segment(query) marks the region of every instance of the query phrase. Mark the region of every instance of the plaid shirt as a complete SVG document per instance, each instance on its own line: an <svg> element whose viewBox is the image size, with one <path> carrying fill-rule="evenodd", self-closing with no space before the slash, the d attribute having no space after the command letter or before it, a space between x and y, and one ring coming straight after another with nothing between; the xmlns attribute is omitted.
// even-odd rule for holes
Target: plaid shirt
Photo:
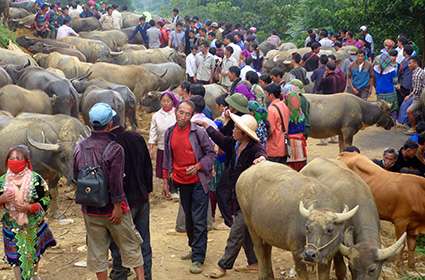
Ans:
<svg viewBox="0 0 425 280"><path fill-rule="evenodd" d="M412 89L411 94L414 95L415 98L419 98L422 92L425 88L425 71L423 70L419 67L418 67L413 71L412 76Z"/></svg>

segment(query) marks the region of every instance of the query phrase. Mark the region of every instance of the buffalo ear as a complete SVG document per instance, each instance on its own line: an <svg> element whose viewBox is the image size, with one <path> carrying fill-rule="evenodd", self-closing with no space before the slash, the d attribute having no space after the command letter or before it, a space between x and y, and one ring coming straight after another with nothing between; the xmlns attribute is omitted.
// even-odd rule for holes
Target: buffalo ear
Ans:
<svg viewBox="0 0 425 280"><path fill-rule="evenodd" d="M57 95L56 94L52 94L54 95L50 97L51 105L54 106L56 102L57 98Z"/></svg>

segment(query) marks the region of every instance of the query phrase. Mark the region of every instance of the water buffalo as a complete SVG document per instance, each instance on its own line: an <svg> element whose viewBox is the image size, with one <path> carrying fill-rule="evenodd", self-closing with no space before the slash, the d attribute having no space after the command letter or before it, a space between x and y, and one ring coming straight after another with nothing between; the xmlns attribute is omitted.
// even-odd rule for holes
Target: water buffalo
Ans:
<svg viewBox="0 0 425 280"><path fill-rule="evenodd" d="M4 110L10 112L14 117L20 113L25 112L51 114L52 112L52 108L50 100L48 95L44 92L40 90L28 90L19 86L15 85L6 85L0 89L0 110Z"/></svg>
<svg viewBox="0 0 425 280"><path fill-rule="evenodd" d="M351 146L353 142L353 136L361 129L375 124L388 130L394 126L394 122L390 114L390 107L387 103L379 101L376 103L372 103L365 101L358 97L348 93L340 93L331 95L305 94L305 96L310 103L310 119L311 129L310 136L314 138L326 138L337 135L339 136L339 147L341 152L345 146Z"/></svg>
<svg viewBox="0 0 425 280"><path fill-rule="evenodd" d="M109 30L105 31L98 31L84 32L80 32L80 36L83 38L102 41L103 42L112 50L121 50L122 47L128 42L128 38L126 34L123 32L119 30Z"/></svg>
<svg viewBox="0 0 425 280"><path fill-rule="evenodd" d="M33 53L43 53L48 54L53 52L57 52L64 55L73 56L77 58L82 62L86 62L87 60L86 56L83 53L76 49L72 47L73 48L66 48L51 46L45 44L41 42L37 42L37 43L33 45L28 49Z"/></svg>
<svg viewBox="0 0 425 280"><path fill-rule="evenodd" d="M361 178L343 164L335 160L316 158L304 167L301 171L303 175L314 178L318 180L332 191L341 202L350 207L360 206L356 215L347 223L352 226L353 232L353 244L349 244L349 248L345 246L341 250L350 261L349 262L353 280L359 280L363 279L374 280L378 280L381 272L383 262L394 256L402 249L405 237L392 246L384 249L380 249L380 222L373 196L369 188ZM346 268L342 255L336 255L335 259L335 265L337 278L345 279L345 272Z"/></svg>
<svg viewBox="0 0 425 280"><path fill-rule="evenodd" d="M76 32L87 32L101 29L101 26L99 22L95 17L91 17L85 18L76 17L72 19L71 26Z"/></svg>
<svg viewBox="0 0 425 280"><path fill-rule="evenodd" d="M3 24L6 25L8 24L9 14L9 1L7 0L0 0L0 17L3 17Z"/></svg>
<svg viewBox="0 0 425 280"><path fill-rule="evenodd" d="M71 115L78 118L78 93L67 79L58 76L42 68L31 66L27 67L8 65L4 67L14 82L18 85L29 90L33 90L37 89L46 92L51 99L52 105L52 114L60 114Z"/></svg>
<svg viewBox="0 0 425 280"><path fill-rule="evenodd" d="M277 47L269 42L265 41L264 41L263 42L259 44L259 48L260 50L264 55L265 56L267 55L269 51L277 49L275 48Z"/></svg>
<svg viewBox="0 0 425 280"><path fill-rule="evenodd" d="M52 67L60 70L64 73L66 78L71 79L75 78L80 77L86 73L92 64L90 63L82 62L77 58L73 56L64 55L57 52L53 52L49 54L39 53L34 55L34 58L41 67L45 68Z"/></svg>
<svg viewBox="0 0 425 280"><path fill-rule="evenodd" d="M146 47L144 45L134 44L126 44L122 47L122 51L129 50L146 50Z"/></svg>
<svg viewBox="0 0 425 280"><path fill-rule="evenodd" d="M286 51L290 50L297 49L297 47L294 43L290 42L285 42L287 43L282 43L279 47L279 51Z"/></svg>
<svg viewBox="0 0 425 280"><path fill-rule="evenodd" d="M162 75L158 75L149 71L142 66L144 65L117 65L106 63L99 62L92 65L89 69L90 74L89 79L102 79L110 82L127 86L131 90L133 91L139 101L140 101L145 94L151 91L159 89L161 86L162 81L161 80L166 73L166 70Z"/></svg>
<svg viewBox="0 0 425 280"><path fill-rule="evenodd" d="M29 15L31 15L31 13L26 10L22 8L9 7L9 18L12 19L17 19L25 17Z"/></svg>
<svg viewBox="0 0 425 280"><path fill-rule="evenodd" d="M139 18L143 15L141 15L126 11L124 11L121 13L123 22L122 23L122 28L133 27L134 27L139 24Z"/></svg>
<svg viewBox="0 0 425 280"><path fill-rule="evenodd" d="M102 62L107 62L120 65L136 65L148 63L159 64L157 63L175 62L185 69L185 54L178 52L175 50L167 47L167 48L152 49L144 50L128 50L115 54L114 53L109 56L98 60Z"/></svg>
<svg viewBox="0 0 425 280"><path fill-rule="evenodd" d="M35 14L37 11L34 5L34 2L30 1L10 1L10 7L22 9L24 9L30 13L33 14Z"/></svg>
<svg viewBox="0 0 425 280"><path fill-rule="evenodd" d="M345 228L345 222L355 215L359 207L357 206L350 211L336 198L335 194L316 180L305 176L284 165L266 161L253 166L244 172L239 178L236 185L237 198L252 239L259 266L259 279L264 280L274 279L271 258L271 252L272 246L291 251L294 260L297 273L300 279L308 279L305 261L317 263L319 279L329 279L330 262L337 251L343 239ZM308 209L304 208L304 204L309 205ZM338 213L344 209L343 213Z"/></svg>
<svg viewBox="0 0 425 280"><path fill-rule="evenodd" d="M128 120L132 128L135 129L138 127L136 117L137 107L137 103L136 98L134 94L127 86L116 84L103 80L96 79L92 80L80 79L76 79L71 82L79 93L89 92L94 89L103 89L112 90L120 94L125 103L125 116ZM126 119L122 118L123 122Z"/></svg>
<svg viewBox="0 0 425 280"><path fill-rule="evenodd" d="M10 64L19 65L26 65L29 61L30 65L38 66L37 65L37 64L33 58L29 55L22 52L9 50L7 49L0 48L0 65Z"/></svg>
<svg viewBox="0 0 425 280"><path fill-rule="evenodd" d="M57 40L40 38L40 37L25 36L21 36L16 39L16 42L22 47L29 50L34 44L38 43L42 43L46 45L54 47L69 48L70 44L62 42Z"/></svg>
<svg viewBox="0 0 425 280"><path fill-rule="evenodd" d="M162 80L163 82L159 90L173 89L180 85L180 84L185 78L185 69L173 62L167 62L169 63L153 64L151 63L143 64L143 67L151 72L156 73L154 74L161 75L166 69L166 73Z"/></svg>
<svg viewBox="0 0 425 280"><path fill-rule="evenodd" d="M210 84L208 85L204 85L206 93L204 98L206 105L212 110L214 118L220 116L221 112L219 111L215 101L218 96L222 95L227 93L227 90L222 86L218 84ZM150 113L158 111L160 108L160 98L161 92L157 91L152 91L154 92L150 92L143 97L141 101L141 104L146 111Z"/></svg>
<svg viewBox="0 0 425 280"><path fill-rule="evenodd" d="M49 183L52 198L51 210L55 215L58 208L57 203L58 191L57 184L61 176L65 177L69 184L73 178L73 171L72 167L73 159L73 154L76 143L81 139L89 136L89 130L78 119L64 115L50 115L25 113L19 115L15 118L4 128L0 132L0 136L3 139L0 144L1 158L4 162L8 149L12 146L19 144L24 144L28 146L31 152L33 165L34 170L40 173ZM0 171L4 172L4 165L1 165Z"/></svg>
<svg viewBox="0 0 425 280"><path fill-rule="evenodd" d="M135 28L135 26L130 27L122 28L121 31L125 33L127 37L128 41L129 40ZM143 44L144 42L141 36L141 35L139 31L133 39L131 43L134 44Z"/></svg>
<svg viewBox="0 0 425 280"><path fill-rule="evenodd" d="M87 59L87 62L94 63L98 60L107 57L111 54L111 50L104 42L97 40L88 39L77 37L72 36L68 36L60 40L61 41L69 44L77 49L85 55Z"/></svg>
<svg viewBox="0 0 425 280"><path fill-rule="evenodd" d="M8 24L10 29L14 31L15 31L19 28L26 28L30 29L34 22L35 16L32 14L29 15L21 18L13 18L9 19Z"/></svg>
<svg viewBox="0 0 425 280"><path fill-rule="evenodd" d="M6 85L11 84L12 84L13 81L12 80L8 73L1 67L0 68L0 88Z"/></svg>
<svg viewBox="0 0 425 280"><path fill-rule="evenodd" d="M46 68L46 70L62 78L66 78L66 77L63 71L59 69L51 67L47 67L49 68Z"/></svg>
<svg viewBox="0 0 425 280"><path fill-rule="evenodd" d="M409 267L414 268L415 264L415 258L416 238L420 235L425 233L425 179L419 176L407 174L403 174L387 171L377 165L365 156L355 153L351 153L343 152L337 158L344 163L367 183L374 197L380 218L393 223L395 228L396 237L399 238L407 231L408 263Z"/></svg>

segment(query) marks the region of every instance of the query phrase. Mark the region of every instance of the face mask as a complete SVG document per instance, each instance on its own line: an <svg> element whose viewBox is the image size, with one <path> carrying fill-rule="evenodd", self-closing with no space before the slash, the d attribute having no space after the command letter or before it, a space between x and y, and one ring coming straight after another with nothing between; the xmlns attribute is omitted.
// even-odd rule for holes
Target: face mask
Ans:
<svg viewBox="0 0 425 280"><path fill-rule="evenodd" d="M27 165L27 161L25 160L8 160L7 166L8 164L8 169L12 171L13 173L17 174L23 171Z"/></svg>

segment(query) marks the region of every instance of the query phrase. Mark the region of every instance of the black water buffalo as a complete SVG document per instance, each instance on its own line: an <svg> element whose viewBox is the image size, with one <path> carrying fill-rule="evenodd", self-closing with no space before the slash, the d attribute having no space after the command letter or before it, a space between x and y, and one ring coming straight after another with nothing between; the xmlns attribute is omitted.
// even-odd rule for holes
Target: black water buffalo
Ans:
<svg viewBox="0 0 425 280"><path fill-rule="evenodd" d="M13 82L11 78L7 72L1 67L0 68L0 88L4 86L12 83Z"/></svg>

